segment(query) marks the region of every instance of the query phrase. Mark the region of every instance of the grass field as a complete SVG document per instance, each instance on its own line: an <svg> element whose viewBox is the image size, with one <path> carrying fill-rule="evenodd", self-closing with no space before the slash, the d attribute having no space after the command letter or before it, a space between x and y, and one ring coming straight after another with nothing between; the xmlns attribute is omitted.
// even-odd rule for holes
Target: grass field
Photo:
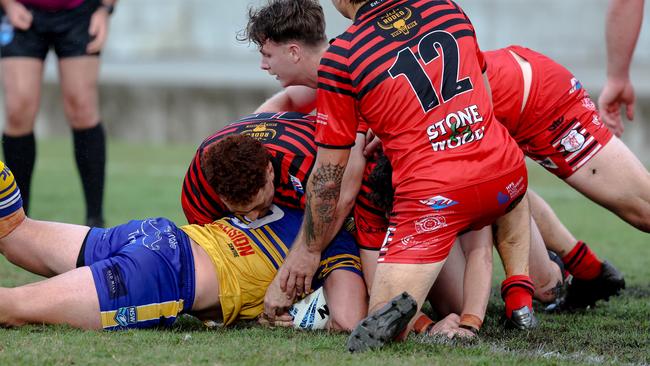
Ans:
<svg viewBox="0 0 650 366"><path fill-rule="evenodd" d="M538 329L528 332L503 332L499 319L503 304L495 290L479 340L468 344L450 344L428 341L412 337L406 342L361 355L351 355L344 351L345 335L300 332L280 329L271 330L248 326L226 329L207 330L191 319L182 319L174 329L119 332L79 331L63 326L30 326L19 329L0 329L0 365L85 365L96 364L171 365L201 364L212 365L304 364L327 365L521 364L650 364L650 236L636 231L603 209L589 202L560 181L536 167L531 167L531 185L545 197L576 236L586 241L600 256L613 262L626 276L628 288L623 295L584 313L556 315L538 313L541 323ZM107 186L105 206L108 225L115 225L130 219L151 216L165 216L184 224L179 201L181 181L196 146L135 145L113 142L109 147ZM83 223L84 210L79 179L74 167L70 141L39 141L37 168L33 182L32 216L39 219ZM0 259L0 286L15 286L39 279ZM495 266L494 286L503 279L498 260Z"/></svg>

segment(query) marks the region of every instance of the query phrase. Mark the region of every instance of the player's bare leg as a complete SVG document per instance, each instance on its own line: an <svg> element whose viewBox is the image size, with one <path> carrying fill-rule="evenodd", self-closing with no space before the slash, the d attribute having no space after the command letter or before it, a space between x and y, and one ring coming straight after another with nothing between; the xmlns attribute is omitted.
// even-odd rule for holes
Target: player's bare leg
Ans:
<svg viewBox="0 0 650 366"><path fill-rule="evenodd" d="M15 166L15 172L18 183L23 193L25 211L28 213L31 179L35 163L36 144L33 133L40 100L44 61L35 58L21 57L9 57L1 59L2 82L5 106L5 122L3 134L3 146L4 158L9 166Z"/></svg>
<svg viewBox="0 0 650 366"><path fill-rule="evenodd" d="M76 328L91 329L102 329L101 323L98 298L92 274L89 267L81 267L46 280L14 288L0 288L0 325L5 326L18 326L28 324L67 324Z"/></svg>
<svg viewBox="0 0 650 366"><path fill-rule="evenodd" d="M605 299L619 294L621 290L625 288L624 276L610 263L599 259L586 243L577 240L560 221L550 206L533 191L529 191L529 197L531 204L531 212L547 248L553 251L559 255L566 269L573 277L567 289L566 298L561 300L559 307L554 307L555 310L570 310L594 305L598 300Z"/></svg>
<svg viewBox="0 0 650 366"><path fill-rule="evenodd" d="M373 250L359 249L360 255L360 259L362 266L363 270L364 280L366 284L368 295L370 295L377 265L377 260L379 256L379 250Z"/></svg>
<svg viewBox="0 0 650 366"><path fill-rule="evenodd" d="M22 205L21 193L17 186L14 176L7 166L0 161L0 252L7 257L9 261L31 272L46 276L52 276L75 268L77 258L88 228L81 226L32 220L26 217Z"/></svg>
<svg viewBox="0 0 650 366"><path fill-rule="evenodd" d="M323 285L327 299L327 303L330 311L330 320L327 329L350 332L355 327L358 322L366 316L368 307L365 284L363 279L358 275L352 272L344 270L334 270L328 276Z"/></svg>
<svg viewBox="0 0 650 366"><path fill-rule="evenodd" d="M533 314L532 303L532 296L534 292L534 286L529 276L530 230L530 214L527 194L512 210L495 221L495 245L500 256L504 267L506 278L502 283L501 292L505 302L507 325L521 329L528 329L536 326L537 322Z"/></svg>
<svg viewBox="0 0 650 366"><path fill-rule="evenodd" d="M421 307L431 287L444 265L444 261L434 263L414 264L378 263L370 297L369 316L364 319L356 326L348 340L347 347L350 352L362 352L368 349L380 347L396 338L401 334L407 334L412 318Z"/></svg>
<svg viewBox="0 0 650 366"><path fill-rule="evenodd" d="M565 180L570 185L593 201L608 209L635 227L645 232L650 232L650 173L622 141L614 136L596 155L581 168Z"/></svg>
<svg viewBox="0 0 650 366"><path fill-rule="evenodd" d="M59 59L59 69L61 89L63 96L64 111L73 131L74 149L76 163L81 177L86 206L86 225L104 227L103 210L103 199L105 175L106 149L106 138L100 119L97 84L100 60L98 56L82 56Z"/></svg>
<svg viewBox="0 0 650 366"><path fill-rule="evenodd" d="M460 238L458 238L454 244L444 265L426 298L428 299L440 319L451 313L461 314L463 305L463 289L466 264L466 260L460 245Z"/></svg>
<svg viewBox="0 0 650 366"><path fill-rule="evenodd" d="M49 277L69 271L75 268L82 244L89 228L84 226L35 220L27 218L6 237L0 239L0 252L12 263L30 272L44 276Z"/></svg>
<svg viewBox="0 0 650 366"><path fill-rule="evenodd" d="M561 268L554 262L550 258L539 230L534 220L531 217L531 229L530 266L530 276L535 286L534 298L543 303L550 303L554 301L558 298L563 282L563 276Z"/></svg>

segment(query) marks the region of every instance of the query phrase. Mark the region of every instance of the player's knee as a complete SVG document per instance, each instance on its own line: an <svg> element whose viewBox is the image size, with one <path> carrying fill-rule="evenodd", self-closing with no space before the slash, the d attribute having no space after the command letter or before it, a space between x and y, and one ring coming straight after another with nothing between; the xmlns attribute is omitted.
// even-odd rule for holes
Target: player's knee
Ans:
<svg viewBox="0 0 650 366"><path fill-rule="evenodd" d="M621 213L623 218L629 223L638 229L644 232L650 232L650 202L644 200L638 204L632 205L625 209Z"/></svg>
<svg viewBox="0 0 650 366"><path fill-rule="evenodd" d="M96 101L92 96L85 96L78 94L68 95L64 97L64 110L69 121L72 127L77 129L90 128L98 121L98 115Z"/></svg>
<svg viewBox="0 0 650 366"><path fill-rule="evenodd" d="M7 98L6 107L6 120L5 131L15 134L25 134L30 133L33 123L31 120L34 111L36 107L35 103L31 98L27 97L15 96L11 98Z"/></svg>
<svg viewBox="0 0 650 366"><path fill-rule="evenodd" d="M358 314L351 312L336 312L338 313L333 313L330 319L328 328L331 330L347 332L351 332L356 326L363 318L360 314Z"/></svg>

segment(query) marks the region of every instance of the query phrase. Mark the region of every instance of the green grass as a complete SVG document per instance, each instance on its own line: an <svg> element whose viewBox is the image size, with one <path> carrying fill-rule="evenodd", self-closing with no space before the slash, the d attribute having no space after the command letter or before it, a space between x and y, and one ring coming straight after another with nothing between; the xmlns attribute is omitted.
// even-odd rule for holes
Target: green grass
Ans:
<svg viewBox="0 0 650 366"><path fill-rule="evenodd" d="M556 210L560 217L575 235L589 243L601 258L607 258L625 273L628 287L624 295L585 313L559 315L539 314L542 326L531 332L503 332L499 319L503 305L495 290L488 309L488 315L479 340L469 344L449 344L413 338L379 351L353 356L344 351L345 335L310 333L279 329L271 330L248 326L207 330L191 319L182 319L174 329L118 332L87 332L60 326L30 326L18 329L0 329L0 365L88 365L92 364L167 365L203 364L212 365L307 364L332 365L529 364L560 364L619 363L650 364L650 237L635 230L605 210L589 202L560 181L531 165L531 184ZM113 142L109 147L107 187L105 205L108 225L115 225L130 219L163 215L180 223L184 222L179 200L181 181L196 146L154 145L138 145ZM39 141L38 161L33 186L32 217L40 219L83 223L84 210L79 179L74 167L70 141ZM39 279L11 265L0 258L0 286L15 286ZM502 271L496 268L494 286L502 280Z"/></svg>

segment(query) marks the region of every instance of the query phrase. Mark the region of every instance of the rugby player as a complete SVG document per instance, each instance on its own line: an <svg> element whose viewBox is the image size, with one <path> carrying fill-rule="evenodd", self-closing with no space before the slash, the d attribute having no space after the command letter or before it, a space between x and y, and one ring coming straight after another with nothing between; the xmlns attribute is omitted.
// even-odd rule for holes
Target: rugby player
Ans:
<svg viewBox="0 0 650 366"><path fill-rule="evenodd" d="M505 126L518 143L523 152L592 200L609 209L637 228L646 231L650 220L650 182L647 171L623 143L602 126L593 103L577 79L565 68L552 60L532 50L518 46L485 52L488 67L487 72L492 90L495 115ZM556 309L572 309L593 306L596 301L618 294L624 286L623 275L610 263L599 259L584 242L576 239L562 223L547 203L534 192L530 191L532 214L548 249L560 255L565 267L574 278L569 287L568 295ZM308 87L290 86L265 102L257 111L280 110L289 106L309 111L315 105L316 93L312 82ZM277 59L281 54L267 41L262 48L262 68L275 75L266 58L275 58L274 65L282 65ZM361 248L362 263L367 253ZM360 220L368 220L368 215L362 214ZM302 69L307 69L311 64L301 64ZM548 293L547 288L541 288L541 293ZM357 222L357 226L363 227L363 222ZM622 185L626 189L613 189ZM325 48L320 48L321 56ZM619 171L621 165L625 168Z"/></svg>
<svg viewBox="0 0 650 366"><path fill-rule="evenodd" d="M297 210L272 206L265 218L255 221L229 216L207 225L188 225L179 227L165 218L136 220L108 229L34 220L25 216L19 189L9 169L0 161L0 250L9 261L31 272L52 278L16 288L0 288L0 326L17 326L31 323L66 324L83 329L117 329L171 326L179 314L186 313L228 325L238 320L253 319L262 314L264 294L285 257L296 234L302 214ZM367 305L356 245L348 233L340 233L323 255L317 280L323 284L331 314L329 329L350 330L366 313ZM331 295L332 280L338 277L338 282L347 282L349 292L342 299Z"/></svg>
<svg viewBox="0 0 650 366"><path fill-rule="evenodd" d="M346 33L334 40L321 62L318 81L317 161L307 186L306 217L304 231L278 274L289 289L296 287L299 292L308 287L319 253L326 244L340 190L340 182L359 117L385 142L385 151L395 170L396 199L394 215L385 245L381 252L370 299L370 311L374 311L404 290L416 299L406 294L392 301L359 325L351 337L350 350L362 350L389 341L402 331L424 299L441 268L458 233L497 221L497 247L504 262L507 277L502 287L506 305L506 318L518 328L531 328L536 322L531 310L533 286L528 274L528 256L530 236L530 216L526 197L527 175L521 152L503 127L494 122L489 97L481 72L485 65L482 54L476 44L473 28L463 12L453 2L407 1L336 1L335 6L344 16L357 19ZM418 227L416 223L434 216L445 217L445 224L435 230ZM426 59L426 68L416 60L405 42L421 47ZM470 121L455 129L444 127L445 120L460 120L459 112L466 114ZM444 59L435 50L435 43L447 46ZM442 73L443 66L453 72ZM408 21L410 28L399 25ZM446 145L435 149L437 143Z"/></svg>

